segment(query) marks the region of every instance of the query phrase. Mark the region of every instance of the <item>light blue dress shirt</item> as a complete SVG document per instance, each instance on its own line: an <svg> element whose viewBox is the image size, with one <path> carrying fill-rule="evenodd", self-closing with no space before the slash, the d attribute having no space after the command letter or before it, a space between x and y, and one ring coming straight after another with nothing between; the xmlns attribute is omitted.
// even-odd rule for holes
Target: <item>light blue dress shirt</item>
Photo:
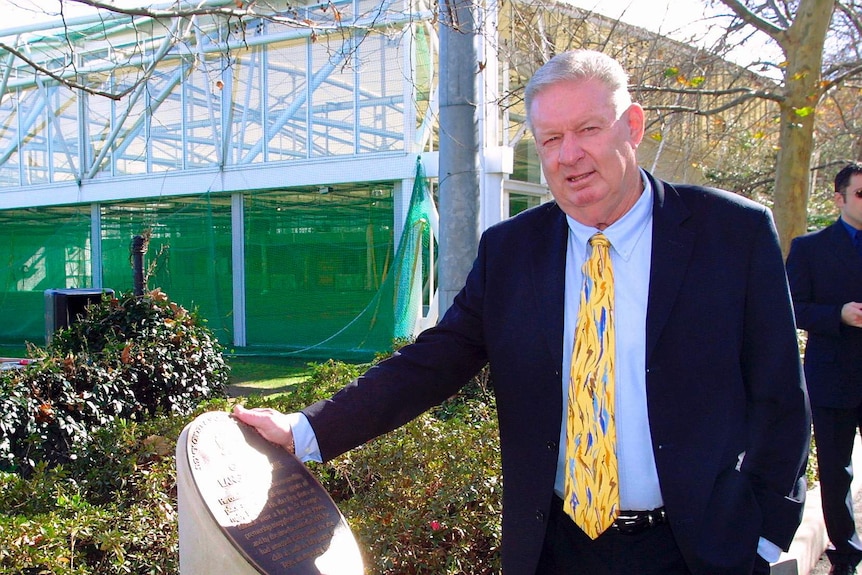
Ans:
<svg viewBox="0 0 862 575"><path fill-rule="evenodd" d="M642 173L645 190L632 208L622 218L602 231L611 243L611 259L615 288L616 375L615 410L620 487L620 504L622 510L651 510L663 505L652 447L647 408L645 370L645 332L652 240L652 217L653 195L649 182ZM565 428L570 370L581 288L583 282L582 267L588 255L588 241L598 230L580 223L567 216L569 229L566 261L562 380L563 416L560 434L557 474L555 488L558 495L563 495L566 434Z"/></svg>

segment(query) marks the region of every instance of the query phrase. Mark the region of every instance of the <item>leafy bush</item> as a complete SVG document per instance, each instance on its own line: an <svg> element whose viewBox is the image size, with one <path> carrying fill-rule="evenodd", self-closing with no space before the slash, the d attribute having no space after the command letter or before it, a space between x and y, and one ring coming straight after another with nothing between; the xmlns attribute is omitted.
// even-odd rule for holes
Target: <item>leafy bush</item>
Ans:
<svg viewBox="0 0 862 575"><path fill-rule="evenodd" d="M371 442L341 457L332 464L335 473L325 485L347 518L364 552L370 572L382 574L481 574L500 573L499 550L502 490L496 423L492 413L487 412L473 424L457 418L442 421L427 413L386 437Z"/></svg>
<svg viewBox="0 0 862 575"><path fill-rule="evenodd" d="M420 574L499 573L500 488L499 452L493 402L484 376L471 383L462 393L398 430L326 464L311 464L312 470L345 514L364 555L368 575ZM116 418L90 433L86 451L60 465L37 463L28 476L0 472L0 573L62 575L166 574L179 572L174 449L182 428L201 412L231 409L228 399L212 399L204 402L189 415L160 413L144 421ZM246 406L265 406L291 412L332 394L365 367L331 361L312 366L312 376L290 393L274 396L253 396L245 400Z"/></svg>
<svg viewBox="0 0 862 575"><path fill-rule="evenodd" d="M499 545L501 524L502 485L495 403L490 389L487 368L455 396L403 427L322 465L311 463L310 467L347 519L365 557L366 573L378 575L449 574L468 573L475 575L500 573ZM271 407L284 411L295 411L314 401L328 397L361 371L359 367L331 361L313 367L312 377L292 393L277 397L252 396L245 402L248 407Z"/></svg>
<svg viewBox="0 0 862 575"><path fill-rule="evenodd" d="M45 351L31 347L30 353L36 361L24 369L0 372L0 469L29 473L40 460L52 464L70 461L84 454L92 431L116 419L141 421L158 413L189 414L202 400L223 395L229 372L219 345L197 315L172 302L159 289L140 297L129 294L88 306L86 315L71 326L54 334Z"/></svg>
<svg viewBox="0 0 862 575"><path fill-rule="evenodd" d="M283 409L287 411L296 411L318 401L329 397L349 382L363 373L368 366L351 364L330 359L326 362L309 364L311 372L307 380L296 385L287 396L281 399Z"/></svg>
<svg viewBox="0 0 862 575"><path fill-rule="evenodd" d="M144 422L117 420L104 426L90 436L89 455L61 465L38 463L27 477L12 473L0 473L0 498L4 503L0 516L0 573L60 575L174 574L179 572L176 497L176 475L173 455L177 437L186 423L203 411L226 408L226 399L203 404L188 417L160 416Z"/></svg>

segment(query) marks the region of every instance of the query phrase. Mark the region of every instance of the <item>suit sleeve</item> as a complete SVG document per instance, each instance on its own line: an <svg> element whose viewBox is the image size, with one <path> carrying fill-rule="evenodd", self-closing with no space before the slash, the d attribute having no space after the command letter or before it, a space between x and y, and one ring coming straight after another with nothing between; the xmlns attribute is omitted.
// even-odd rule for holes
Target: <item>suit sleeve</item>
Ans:
<svg viewBox="0 0 862 575"><path fill-rule="evenodd" d="M430 408L441 403L459 390L487 363L483 332L482 307L484 290L485 240L483 235L479 248L479 254L463 288L439 324L421 333L415 341L373 367L328 399L318 402L302 410L315 432L323 461L327 461L376 437L400 427Z"/></svg>
<svg viewBox="0 0 862 575"><path fill-rule="evenodd" d="M790 251L787 258L786 267L792 295L796 321L799 328L811 332L826 335L839 336L841 327L841 305L829 303L819 303L815 301L814 277L812 267L812 257L819 257L814 248L814 236L795 238L791 243Z"/></svg>
<svg viewBox="0 0 862 575"><path fill-rule="evenodd" d="M747 400L749 404L749 444L741 468L750 477L764 517L762 536L785 549L789 546L800 520L807 485L804 477L810 436L810 415L802 372L790 295L776 231L768 211L764 225L760 228L754 242L749 278L743 351L743 371L746 375Z"/></svg>

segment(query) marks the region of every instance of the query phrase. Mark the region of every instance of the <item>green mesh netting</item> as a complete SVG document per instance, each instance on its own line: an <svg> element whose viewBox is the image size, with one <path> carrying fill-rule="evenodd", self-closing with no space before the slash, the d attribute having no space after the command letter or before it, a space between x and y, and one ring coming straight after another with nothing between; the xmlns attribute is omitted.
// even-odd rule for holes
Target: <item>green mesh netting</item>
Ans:
<svg viewBox="0 0 862 575"><path fill-rule="evenodd" d="M431 237L428 222L434 209L421 165L417 163L417 177L397 253L394 253L392 187L372 187L361 191L294 194L256 194L247 198L245 206L246 230L246 318L248 345L252 347L282 347L297 355L340 357L357 354L363 356L390 349L395 338L411 338L422 305L429 297L422 292L432 268L430 263Z"/></svg>
<svg viewBox="0 0 862 575"><path fill-rule="evenodd" d="M351 191L255 194L245 200L246 310L247 342L249 347L274 347L308 355L334 355L337 351L367 351L384 349L391 345L392 333L391 307L382 309L383 297L388 285L383 281L392 260L392 186L386 188Z"/></svg>
<svg viewBox="0 0 862 575"><path fill-rule="evenodd" d="M405 223L395 260L397 265L393 279L395 292L394 297L394 338L399 339L408 339L417 333L418 320L422 315L423 308L432 296L429 291L433 291L429 283L433 275L433 238L436 234L432 233L435 227L436 212L422 165L417 161L417 170Z"/></svg>
<svg viewBox="0 0 862 575"><path fill-rule="evenodd" d="M218 339L226 344L232 341L231 224L230 198L226 196L212 196L208 194L200 197L105 205L101 209L103 285L116 291L131 291L134 287L130 248L134 235L150 235L144 266L148 289L159 287L173 300L189 308L196 308Z"/></svg>
<svg viewBox="0 0 862 575"><path fill-rule="evenodd" d="M145 258L146 288L160 287L172 300L199 312L227 350L248 353L291 354L303 357L366 358L390 348L394 339L414 336L420 311L431 301L434 207L421 164L417 163L417 175L402 235L395 254L393 184L368 184L244 194L243 202L246 346L240 350L233 347L234 331L231 197L227 195L208 195L106 204L101 206L101 253L102 285L118 292L134 289L130 247L134 235L149 236ZM42 345L45 340L45 289L93 288L91 229L90 206L0 211L0 316L0 345L18 345L28 341Z"/></svg>
<svg viewBox="0 0 862 575"><path fill-rule="evenodd" d="M22 345L28 340L41 346L45 341L45 289L91 287L92 278L90 230L90 209L85 206L73 208L49 208L0 211L0 319L0 343Z"/></svg>

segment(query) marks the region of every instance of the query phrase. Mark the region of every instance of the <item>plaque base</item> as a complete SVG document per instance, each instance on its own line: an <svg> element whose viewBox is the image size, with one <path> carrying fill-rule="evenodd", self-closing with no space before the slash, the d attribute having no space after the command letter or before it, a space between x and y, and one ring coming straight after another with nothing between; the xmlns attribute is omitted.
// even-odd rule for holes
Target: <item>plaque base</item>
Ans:
<svg viewBox="0 0 862 575"><path fill-rule="evenodd" d="M176 452L179 529L179 545L180 575L200 575L221 573L235 575L260 575L259 571L248 562L231 543L227 541L218 524L214 521L210 512L198 494L191 473L180 471L189 468L186 446L188 427L180 435Z"/></svg>

